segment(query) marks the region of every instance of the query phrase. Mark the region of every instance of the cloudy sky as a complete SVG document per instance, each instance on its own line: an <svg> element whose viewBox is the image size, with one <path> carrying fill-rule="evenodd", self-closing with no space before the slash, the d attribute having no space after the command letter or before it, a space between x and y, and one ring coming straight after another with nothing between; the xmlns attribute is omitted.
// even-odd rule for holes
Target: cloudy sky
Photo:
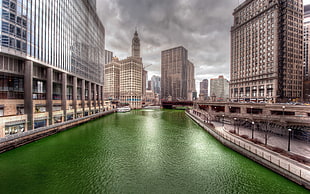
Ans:
<svg viewBox="0 0 310 194"><path fill-rule="evenodd" d="M98 14L101 19L106 31L106 49L111 51L115 54L113 55L123 59L131 55L131 41L136 27L139 34L141 46L141 53L144 65L152 65L146 68L148 71L148 78L150 79L152 75L160 75L161 51L181 45L187 49L189 58L195 65L196 87L199 91L199 82L203 79L215 78L222 75L229 80L230 62L230 30L233 20L232 12L242 0L97 0L97 10ZM304 4L309 4L310 0L304 0Z"/></svg>

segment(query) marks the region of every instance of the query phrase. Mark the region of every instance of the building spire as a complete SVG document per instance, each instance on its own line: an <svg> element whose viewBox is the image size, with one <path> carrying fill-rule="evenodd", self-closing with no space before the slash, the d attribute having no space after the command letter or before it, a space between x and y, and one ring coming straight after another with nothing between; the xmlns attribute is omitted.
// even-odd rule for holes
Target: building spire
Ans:
<svg viewBox="0 0 310 194"><path fill-rule="evenodd" d="M133 39L132 40L132 57L140 58L140 40L138 36L137 27L136 27Z"/></svg>

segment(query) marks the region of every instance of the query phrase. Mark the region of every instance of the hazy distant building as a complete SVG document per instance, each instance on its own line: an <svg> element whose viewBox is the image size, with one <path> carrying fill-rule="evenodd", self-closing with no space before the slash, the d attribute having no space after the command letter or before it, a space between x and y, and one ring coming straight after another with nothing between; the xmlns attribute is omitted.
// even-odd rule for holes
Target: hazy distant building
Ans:
<svg viewBox="0 0 310 194"><path fill-rule="evenodd" d="M162 77L153 75L151 79L151 87L152 91L156 94L160 94L161 88L161 78Z"/></svg>
<svg viewBox="0 0 310 194"><path fill-rule="evenodd" d="M302 0L284 0L280 1L274 0L264 1L250 0L246 0L233 11L234 23L231 29L231 69L230 96L233 101L243 100L250 101L259 101L268 100L276 102L287 101L295 99L297 100L302 97L303 47L303 4Z"/></svg>
<svg viewBox="0 0 310 194"><path fill-rule="evenodd" d="M121 65L120 78L120 104L128 104L131 108L136 109L142 108L142 102L144 93L146 86L146 82L142 82L145 78L146 72L143 68L142 59L140 56L140 40L137 31L135 31L134 36L132 42L132 56L120 61Z"/></svg>
<svg viewBox="0 0 310 194"><path fill-rule="evenodd" d="M203 98L203 100L207 100L208 96L208 88L209 86L208 79L204 79L201 83L200 81L200 96L204 97Z"/></svg>
<svg viewBox="0 0 310 194"><path fill-rule="evenodd" d="M147 81L148 73L143 67L142 76L142 95L145 100L146 90L147 86L146 88Z"/></svg>
<svg viewBox="0 0 310 194"><path fill-rule="evenodd" d="M195 83L195 73L194 64L192 62L188 61L187 68L187 98L189 100L195 100L197 97L197 95Z"/></svg>
<svg viewBox="0 0 310 194"><path fill-rule="evenodd" d="M309 102L310 102L310 76L309 72L310 68L310 47L309 49L310 43L310 5L305 5L304 10L304 66L304 76L303 91L303 95L304 101Z"/></svg>
<svg viewBox="0 0 310 194"><path fill-rule="evenodd" d="M212 100L219 101L227 101L227 100L229 97L229 84L228 80L223 77L224 76L220 76L217 78L210 79L210 96L214 98L216 98Z"/></svg>
<svg viewBox="0 0 310 194"><path fill-rule="evenodd" d="M105 50L105 64L107 64L111 62L112 62L113 56L113 52L111 51Z"/></svg>
<svg viewBox="0 0 310 194"><path fill-rule="evenodd" d="M121 64L118 59L118 58L115 57L111 62L105 65L105 69L104 84L104 97L105 99L114 100L118 100L120 96L120 74Z"/></svg>
<svg viewBox="0 0 310 194"><path fill-rule="evenodd" d="M161 56L161 99L167 100L168 98L174 100L192 100L192 95L189 94L195 91L194 84L193 86L194 80L194 66L188 59L188 52L183 46L178 47L162 51Z"/></svg>
<svg viewBox="0 0 310 194"><path fill-rule="evenodd" d="M149 80L147 82L147 90L152 90L152 82L153 81Z"/></svg>

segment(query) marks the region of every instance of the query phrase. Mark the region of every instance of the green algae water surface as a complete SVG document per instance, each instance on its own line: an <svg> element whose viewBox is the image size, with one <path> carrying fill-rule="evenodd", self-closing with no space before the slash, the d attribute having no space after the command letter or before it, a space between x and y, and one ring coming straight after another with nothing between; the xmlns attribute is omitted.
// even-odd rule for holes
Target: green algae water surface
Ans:
<svg viewBox="0 0 310 194"><path fill-rule="evenodd" d="M127 113L116 113L57 134L0 155L0 193L213 193L297 193L310 193L306 189L257 164L222 145L185 115L184 111L164 110L140 110Z"/></svg>

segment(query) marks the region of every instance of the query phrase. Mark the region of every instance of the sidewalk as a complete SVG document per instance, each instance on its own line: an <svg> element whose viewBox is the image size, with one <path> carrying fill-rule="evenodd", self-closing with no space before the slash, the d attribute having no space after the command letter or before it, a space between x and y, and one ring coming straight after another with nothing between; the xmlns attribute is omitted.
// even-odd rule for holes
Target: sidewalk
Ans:
<svg viewBox="0 0 310 194"><path fill-rule="evenodd" d="M292 139L290 141L290 152L309 158L310 158L310 143L305 142ZM281 136L273 134L268 134L267 145L283 149L284 150L288 150L288 137L284 136ZM240 125L239 130L239 135L247 135L250 139L252 136L252 130L248 128L242 127ZM254 138L258 139L260 142L264 143L265 141L265 133L261 131L255 131L254 129ZM233 131L234 129L234 125L226 124L224 124L224 130L227 131ZM219 122L212 121L215 127L219 129L219 128L223 129L223 124ZM237 127L236 129L236 133L238 133Z"/></svg>

